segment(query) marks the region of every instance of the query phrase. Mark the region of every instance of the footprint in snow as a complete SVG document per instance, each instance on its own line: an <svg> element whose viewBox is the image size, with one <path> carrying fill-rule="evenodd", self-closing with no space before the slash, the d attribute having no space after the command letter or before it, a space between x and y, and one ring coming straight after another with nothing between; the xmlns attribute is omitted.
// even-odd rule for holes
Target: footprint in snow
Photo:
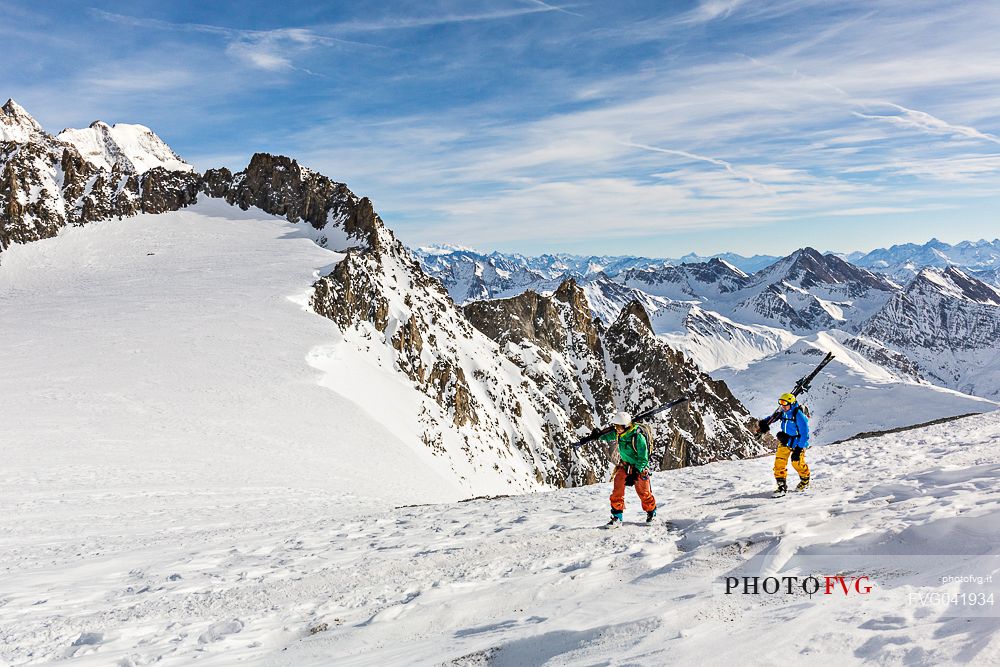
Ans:
<svg viewBox="0 0 1000 667"><path fill-rule="evenodd" d="M207 644L225 639L227 636L241 632L244 626L243 622L238 619L220 622L213 624L203 633L198 638L198 642L202 644Z"/></svg>
<svg viewBox="0 0 1000 667"><path fill-rule="evenodd" d="M872 619L860 625L858 629L865 629L878 631L893 630L898 630L907 627L907 621L903 617L897 616L886 616L880 619Z"/></svg>
<svg viewBox="0 0 1000 667"><path fill-rule="evenodd" d="M592 564L590 560L585 560L583 561L578 561L567 565L560 569L560 573L567 573L590 567Z"/></svg>
<svg viewBox="0 0 1000 667"><path fill-rule="evenodd" d="M103 633L97 632L82 632L72 643L65 653L65 658L71 658L84 653L88 652L88 648L95 647L104 642L104 637Z"/></svg>

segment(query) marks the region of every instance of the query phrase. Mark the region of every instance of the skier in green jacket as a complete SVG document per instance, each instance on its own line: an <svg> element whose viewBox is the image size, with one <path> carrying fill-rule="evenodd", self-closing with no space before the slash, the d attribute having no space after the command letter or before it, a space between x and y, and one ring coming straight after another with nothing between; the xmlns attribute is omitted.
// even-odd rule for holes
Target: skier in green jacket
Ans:
<svg viewBox="0 0 1000 667"><path fill-rule="evenodd" d="M636 492L647 515L646 522L651 523L656 513L656 500L651 490L649 452L647 440L641 429L632 422L631 414L619 411L612 420L616 432L602 436L601 441L617 443L621 460L615 469L613 477L613 490L610 497L611 509L611 519L607 526L621 525L625 504L625 487L634 485Z"/></svg>

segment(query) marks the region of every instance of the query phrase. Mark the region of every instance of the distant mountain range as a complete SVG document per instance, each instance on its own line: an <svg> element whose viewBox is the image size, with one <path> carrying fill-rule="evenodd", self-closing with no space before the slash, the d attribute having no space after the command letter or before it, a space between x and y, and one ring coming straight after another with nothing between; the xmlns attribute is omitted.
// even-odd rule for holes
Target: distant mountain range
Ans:
<svg viewBox="0 0 1000 667"><path fill-rule="evenodd" d="M752 274L778 261L781 256L757 255L750 257L731 252L704 256L691 253L678 258L656 258L637 256L604 256L563 254L548 254L529 256L515 253L481 252L467 247L451 245L429 245L412 250L427 270L448 286L453 284L461 287L452 294L460 301L488 297L507 292L513 287L530 284L538 279L585 278L601 272L613 278L625 271L633 270L656 269L666 265L702 264L714 259L721 260L747 274ZM1000 287L1000 239L961 242L953 246L933 238L925 244L901 244L868 252L830 253L856 266L888 276L900 284L908 282L924 267L944 268L956 267L990 284Z"/></svg>
<svg viewBox="0 0 1000 667"><path fill-rule="evenodd" d="M625 305L638 301L648 313L653 331L690 356L703 370L744 367L790 347L797 341L834 331L837 347L852 350L884 368L896 378L924 382L993 399L1000 398L1000 362L996 357L1000 339L1000 293L996 286L997 268L989 268L1000 253L1000 242L963 243L953 247L935 240L924 246L899 246L862 255L855 262L872 264L870 269L833 254L805 247L750 274L722 257L688 263L633 257L583 257L566 255L531 258L494 253L487 255L467 249L417 250L427 272L440 280L457 303L512 297L528 290L549 295L565 280L572 279L586 293L593 315L609 325ZM918 267L924 258L933 264ZM956 267L960 260L972 266Z"/></svg>
<svg viewBox="0 0 1000 667"><path fill-rule="evenodd" d="M846 256L847 260L855 264L890 276L899 281L906 282L926 267L940 268L957 267L968 272L979 273L988 281L996 281L996 272L1000 267L1000 239L972 241L963 241L953 246L935 239L922 245L912 244L895 245L887 249L879 249L866 253L852 253Z"/></svg>

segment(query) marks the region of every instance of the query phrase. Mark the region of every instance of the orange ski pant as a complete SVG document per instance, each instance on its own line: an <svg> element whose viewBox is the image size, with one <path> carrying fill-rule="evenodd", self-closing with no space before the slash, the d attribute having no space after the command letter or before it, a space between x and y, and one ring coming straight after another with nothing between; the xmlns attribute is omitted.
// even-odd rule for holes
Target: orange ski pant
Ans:
<svg viewBox="0 0 1000 667"><path fill-rule="evenodd" d="M618 466L613 477L613 489L610 499L612 511L621 512L625 509L625 493L627 472L622 466ZM637 477L634 488L640 499L643 511L652 511L657 507L655 498L651 490L650 477L646 475Z"/></svg>

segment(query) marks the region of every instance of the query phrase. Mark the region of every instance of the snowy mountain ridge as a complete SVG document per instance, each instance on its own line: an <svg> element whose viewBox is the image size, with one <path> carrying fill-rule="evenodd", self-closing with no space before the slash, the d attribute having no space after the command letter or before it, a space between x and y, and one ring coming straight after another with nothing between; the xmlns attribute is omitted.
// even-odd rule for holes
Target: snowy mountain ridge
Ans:
<svg viewBox="0 0 1000 667"><path fill-rule="evenodd" d="M29 113L12 99L8 100L0 109L0 142L8 142L20 144L24 144L41 137L44 133L43 129Z"/></svg>
<svg viewBox="0 0 1000 667"><path fill-rule="evenodd" d="M116 160L109 173L84 159L78 148L43 133L28 115L11 101L4 115L33 140L26 144L6 143L9 169L29 179L40 173L36 164L18 161L33 151L44 159L53 184L70 173L97 174L94 184L72 224L122 215L130 210L178 210L206 196L310 226L319 245L346 255L317 285L311 308L335 322L356 349L368 350L379 365L393 368L424 397L402 433L446 454L458 473L477 459L468 451L470 438L489 451L497 441L517 449L527 468L502 472L526 483L577 484L592 478L608 461L599 454L584 460L565 456L566 441L605 421L615 407L633 410L683 391L682 382L639 401L636 395L615 390L610 401L595 401L591 389L580 386L564 395L551 389L569 384L552 380L565 369L588 367L568 359L551 364L543 377L526 378L523 350L493 351L503 333L482 337L380 220L369 201L356 196L345 186L283 157L257 153L244 171L170 172L159 166L142 175L128 174L129 164ZM586 258L587 276L574 283L591 313L611 328L625 311L641 310L656 337L638 339L650 355L661 343L685 352L705 370L747 372L807 337L829 334L899 381L916 383L917 390L933 392L926 382L994 397L990 303L975 302L963 335L988 357L976 363L975 382L957 361L944 373L930 361L951 343L945 339L918 363L913 343L899 344L914 318L895 319L893 337L872 323L892 318L885 307L902 289L884 277L806 247L750 275L722 259L672 266L628 258ZM529 286L541 286L540 295L555 294L564 282L562 271L573 268L570 255L544 255L536 271L525 258L492 253L487 259L467 249L449 248L424 257L424 264L462 256L472 261L439 267L473 267L465 297L517 297ZM14 243L58 232L59 224L32 229L30 206L22 205L24 187L16 186L8 197L0 227ZM960 272L947 274L948 286L934 298L979 298L996 292L973 277ZM701 428L683 428L685 447L709 447L697 461L718 457L722 441L700 439ZM114 182L135 184L112 198L105 196ZM882 373L873 367L865 382L882 382ZM743 442L740 427L731 426L731 442ZM96 124L92 137L114 128ZM151 148L154 157L170 149L156 145ZM611 267L618 273L613 277L595 269ZM877 428L880 424L864 423L858 430ZM480 357L497 361L482 368ZM527 404L536 407L534 416L524 411ZM328 365L320 355L310 363ZM587 404L587 415L574 407ZM337 374L325 369L328 382Z"/></svg>
<svg viewBox="0 0 1000 667"><path fill-rule="evenodd" d="M969 271L983 271L1000 268L1000 239L993 240L965 241L953 245L942 242L937 239L933 239L921 245L911 243L895 245L889 248L877 249L867 253L850 253L847 257L852 263L887 275L900 282L907 282L922 269L928 267L943 269L952 266Z"/></svg>
<svg viewBox="0 0 1000 667"><path fill-rule="evenodd" d="M83 158L96 167L109 172L116 166L123 172L141 174L155 168L161 168L170 171L192 171L193 167L179 158L160 138L147 127L133 124L117 124L110 126L101 121L96 121L85 129L64 129L55 138L77 148Z"/></svg>
<svg viewBox="0 0 1000 667"><path fill-rule="evenodd" d="M860 333L860 341L873 341L889 350L902 354L917 366L923 376L937 384L967 393L994 399L1000 398L1000 362L996 351L1000 342L1000 291L952 267L942 269L924 268L904 290L893 295L883 308L870 319Z"/></svg>
<svg viewBox="0 0 1000 667"><path fill-rule="evenodd" d="M565 254L526 257L517 253L483 252L467 247L448 244L435 244L414 249L414 254L425 266L425 270L444 282L447 288L452 284L449 273L475 273L476 269L460 266L472 263L480 273L489 273L490 264L521 267L543 275L543 279L554 280L565 277L582 278L596 272L603 272L613 278L630 269L638 270L685 264L701 264L718 259L749 275L768 267L783 258L777 256L759 255L747 257L734 253L723 253L705 256L692 253L676 258L648 258L633 256L602 257ZM859 268L886 276L898 284L906 284L924 267L944 268L954 266L972 274L994 272L1000 269L1000 240L963 241L953 245L933 239L922 245L909 243L865 252L829 253ZM484 278L485 287L474 298L494 296L507 288L493 290L488 279ZM465 301L466 290L459 290L452 295L458 301ZM535 289L535 285L525 282L523 286Z"/></svg>
<svg viewBox="0 0 1000 667"><path fill-rule="evenodd" d="M586 279L602 274L614 279L626 272L648 270L687 263L723 261L738 271L755 270L774 261L777 257L763 256L748 258L729 253L704 258L691 254L679 259L660 259L631 256L585 256L562 253L528 257L520 254L499 252L483 253L466 247L446 245L431 245L415 249L413 253L421 262L426 272L441 281L458 304L477 299L510 296L513 288L540 290L543 282L561 283L565 278Z"/></svg>

